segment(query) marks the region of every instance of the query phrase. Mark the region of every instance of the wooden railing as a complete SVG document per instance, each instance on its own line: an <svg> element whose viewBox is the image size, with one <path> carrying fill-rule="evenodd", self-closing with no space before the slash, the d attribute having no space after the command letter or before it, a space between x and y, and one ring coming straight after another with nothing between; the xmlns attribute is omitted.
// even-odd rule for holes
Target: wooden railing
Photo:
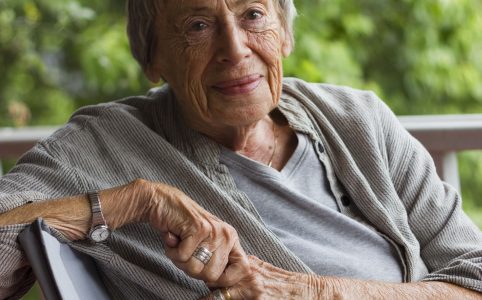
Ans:
<svg viewBox="0 0 482 300"><path fill-rule="evenodd" d="M467 115L449 115L427 116L403 116L398 118L408 131L422 143L429 151L434 159L440 177L460 190L460 183L456 153L468 150L482 150L482 114ZM2 174L1 159L15 159L34 145L38 140L46 137L55 131L55 127L33 127L20 129L4 128L0 128L0 175Z"/></svg>

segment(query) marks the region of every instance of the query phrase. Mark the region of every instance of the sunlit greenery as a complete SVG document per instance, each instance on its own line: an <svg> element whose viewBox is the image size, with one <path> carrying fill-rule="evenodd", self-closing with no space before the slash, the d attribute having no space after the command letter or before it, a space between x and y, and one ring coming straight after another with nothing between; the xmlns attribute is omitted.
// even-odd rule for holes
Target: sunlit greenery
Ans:
<svg viewBox="0 0 482 300"><path fill-rule="evenodd" d="M300 13L296 28L296 49L292 56L285 60L285 75L299 77L309 81L326 82L374 90L384 99L397 114L482 113L482 0L297 0ZM0 126L29 126L64 123L75 109L83 105L117 99L129 95L145 93L151 86L143 77L140 69L131 57L125 33L124 1L112 0L97 1L77 0L0 0ZM459 155L465 209L482 228L482 156L479 151Z"/></svg>
<svg viewBox="0 0 482 300"><path fill-rule="evenodd" d="M322 81L376 90L381 97L387 101L397 114L471 113L482 112L482 29L482 2L477 0L358 0L316 1L305 0L296 2L302 14L297 27L297 52L286 63L286 72L313 81Z"/></svg>

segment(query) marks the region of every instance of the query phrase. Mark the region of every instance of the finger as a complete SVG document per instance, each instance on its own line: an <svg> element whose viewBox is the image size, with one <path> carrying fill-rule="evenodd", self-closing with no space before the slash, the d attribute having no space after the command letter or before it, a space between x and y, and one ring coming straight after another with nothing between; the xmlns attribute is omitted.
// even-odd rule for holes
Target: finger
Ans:
<svg viewBox="0 0 482 300"><path fill-rule="evenodd" d="M238 240L237 232L232 227L227 224L220 223L213 227L212 233L209 238L202 243L203 247L210 250L213 254L209 261L206 265L200 265L196 257L192 257L186 263L182 262L178 262L177 266L192 277L208 282L215 282L223 273L228 265L229 257ZM238 247L240 247L238 242Z"/></svg>
<svg viewBox="0 0 482 300"><path fill-rule="evenodd" d="M199 246L198 250L200 248L209 252L209 253L196 253L197 249L186 263L173 261L177 267L185 272L190 276L197 279L205 280L205 275L204 271L206 267L210 262L215 253L215 250L209 250L214 247L204 243ZM211 253L211 257L206 257L205 254Z"/></svg>
<svg viewBox="0 0 482 300"><path fill-rule="evenodd" d="M168 233L163 233L163 239L167 247L172 248L178 247L178 246L180 242L180 238L170 232L166 232Z"/></svg>
<svg viewBox="0 0 482 300"><path fill-rule="evenodd" d="M227 267L229 260L229 256L235 244L236 240L231 238L227 240L222 240L220 245L214 250L212 258L202 271L202 280L206 282L216 282L220 278Z"/></svg>
<svg viewBox="0 0 482 300"><path fill-rule="evenodd" d="M255 298L254 295L254 293L252 293L251 288L247 287L235 286L227 289L227 291L231 297L232 300L247 299L251 299Z"/></svg>
<svg viewBox="0 0 482 300"><path fill-rule="evenodd" d="M212 236L212 243L215 243L214 248L214 255L204 269L201 275L201 279L206 282L216 282L225 271L229 263L230 256L237 256L241 248L236 230L228 224L224 223L220 223L217 227L214 228ZM237 260L232 261L237 263Z"/></svg>
<svg viewBox="0 0 482 300"><path fill-rule="evenodd" d="M174 261L173 262L176 267L185 272L188 276L193 278L196 279L202 280L201 275L200 275L202 272L205 266L201 261L193 257L185 263L182 263Z"/></svg>
<svg viewBox="0 0 482 300"><path fill-rule="evenodd" d="M177 247L173 248L166 248L166 256L175 262L184 263L188 262L196 249L200 246L201 242L209 238L211 231L210 226L204 225L198 225L198 229L193 228L193 234L189 235L185 238L181 240ZM204 221L199 223L204 224Z"/></svg>
<svg viewBox="0 0 482 300"><path fill-rule="evenodd" d="M228 260L228 264L223 273L219 277L216 281L209 281L208 284L209 287L220 287L233 286L242 280L246 278L251 275L251 271L250 264L248 257L242 248L240 244L239 240L236 240L234 246L229 255Z"/></svg>

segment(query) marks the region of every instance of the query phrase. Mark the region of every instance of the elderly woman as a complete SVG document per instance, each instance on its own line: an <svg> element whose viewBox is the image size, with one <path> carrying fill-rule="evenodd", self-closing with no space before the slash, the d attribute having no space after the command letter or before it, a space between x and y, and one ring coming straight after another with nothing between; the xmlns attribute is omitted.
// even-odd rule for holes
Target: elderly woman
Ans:
<svg viewBox="0 0 482 300"><path fill-rule="evenodd" d="M482 291L482 234L462 212L460 198L453 188L439 181L429 155L422 146L407 134L387 107L371 93L340 87L308 83L295 79L283 79L282 58L289 55L293 47L292 24L296 12L292 0L138 1L128 1L128 32L133 53L148 78L155 83L162 78L168 84L144 97L131 97L120 101L81 109L74 114L68 124L25 154L12 171L0 179L0 294L1 298L19 298L35 280L16 240L17 234L30 222L39 217L46 221L60 240L93 257L109 292L114 299L196 299L203 296L219 299L346 298L479 298Z"/></svg>

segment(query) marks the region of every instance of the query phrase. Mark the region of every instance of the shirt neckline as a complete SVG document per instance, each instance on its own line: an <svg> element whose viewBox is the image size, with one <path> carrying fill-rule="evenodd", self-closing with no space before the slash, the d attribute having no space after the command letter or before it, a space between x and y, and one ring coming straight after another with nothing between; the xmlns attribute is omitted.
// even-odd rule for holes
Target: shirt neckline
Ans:
<svg viewBox="0 0 482 300"><path fill-rule="evenodd" d="M298 142L295 150L281 171L277 170L259 162L237 153L225 147L221 147L220 162L239 169L247 170L259 176L280 179L288 179L293 175L306 155L309 144L308 139L304 134L296 132L296 135Z"/></svg>

